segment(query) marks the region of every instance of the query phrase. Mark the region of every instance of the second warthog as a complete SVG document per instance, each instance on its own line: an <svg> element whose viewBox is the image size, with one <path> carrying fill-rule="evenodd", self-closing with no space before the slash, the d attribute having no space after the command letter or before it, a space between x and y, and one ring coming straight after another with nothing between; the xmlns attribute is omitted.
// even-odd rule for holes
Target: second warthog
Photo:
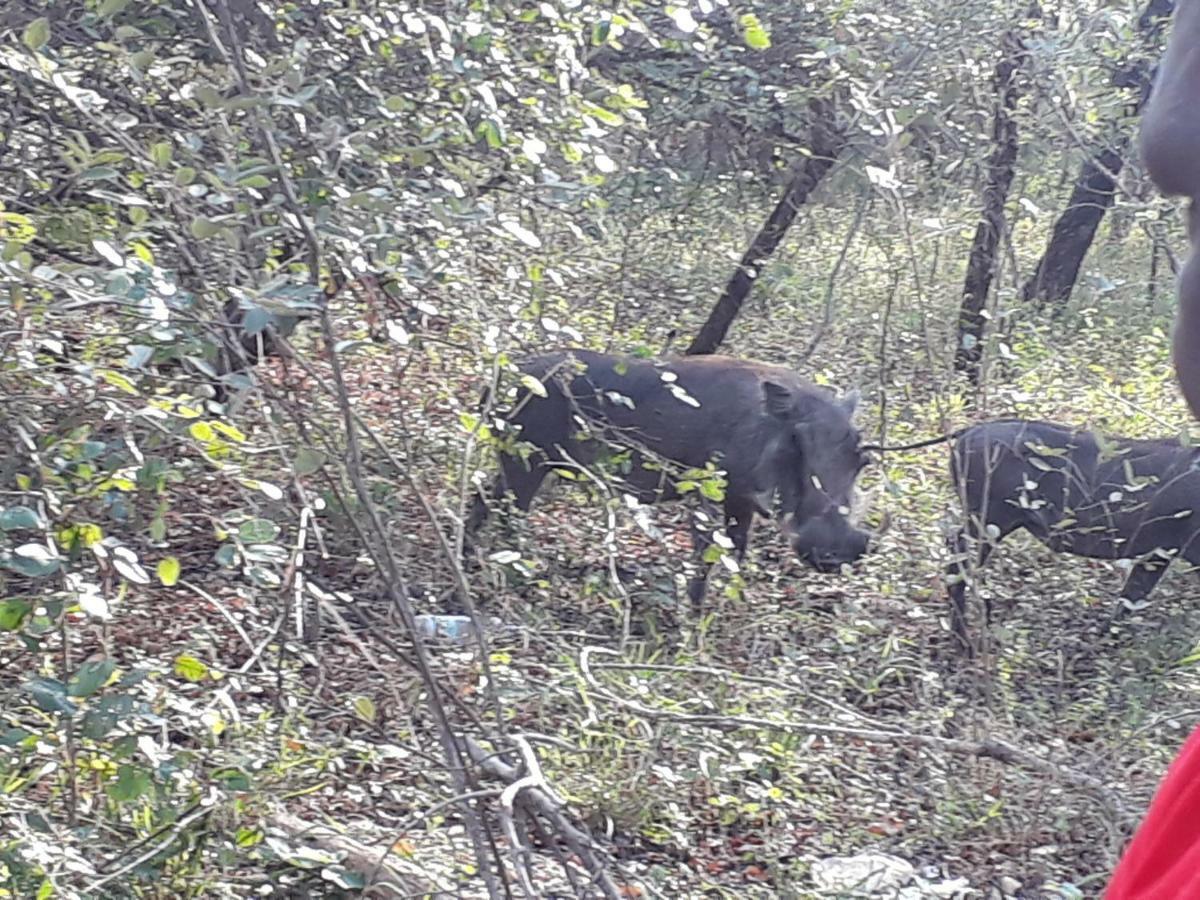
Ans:
<svg viewBox="0 0 1200 900"><path fill-rule="evenodd" d="M950 587L952 629L961 642L969 647L965 615L965 593L969 564L982 565L1003 537L1023 528L1052 550L1091 558L1132 561L1115 614L1145 599L1176 557L1200 565L1200 518L1195 511L1200 503L1200 449L1184 446L1176 439L1136 440L1102 435L1047 422L1008 419L983 423L955 433L951 462L951 479L963 505L964 523L951 542L956 556L950 567L953 582Z"/></svg>

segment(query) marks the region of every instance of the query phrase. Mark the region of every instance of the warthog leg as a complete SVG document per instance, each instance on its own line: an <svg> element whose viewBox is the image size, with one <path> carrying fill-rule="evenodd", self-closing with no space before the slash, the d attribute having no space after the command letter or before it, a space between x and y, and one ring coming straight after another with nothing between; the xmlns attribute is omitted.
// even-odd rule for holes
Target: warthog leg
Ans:
<svg viewBox="0 0 1200 900"><path fill-rule="evenodd" d="M1137 608L1152 591L1167 571L1169 564L1168 560L1155 560L1152 567L1141 563L1135 563L1127 575L1108 622L1110 627L1132 610Z"/></svg>

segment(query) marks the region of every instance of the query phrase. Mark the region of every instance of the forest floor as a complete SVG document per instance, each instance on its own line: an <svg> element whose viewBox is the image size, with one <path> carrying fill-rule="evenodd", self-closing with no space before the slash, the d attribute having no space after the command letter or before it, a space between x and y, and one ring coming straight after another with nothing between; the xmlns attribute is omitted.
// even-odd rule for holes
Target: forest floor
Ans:
<svg viewBox="0 0 1200 900"><path fill-rule="evenodd" d="M1121 580L1117 565L1054 555L1029 540L1010 539L977 581L996 609L975 660L957 654L946 627L944 531L955 522L944 445L890 457L863 476L872 521L886 511L891 523L869 560L838 575L816 575L792 558L773 523L760 523L741 579L717 566L703 618L693 617L678 588L688 560L687 506L658 507L639 520L566 482L548 489L526 521L489 525L469 577L490 630L487 669L471 646L435 646L436 669L459 703L485 717L492 688L504 706L507 730L531 736L548 783L608 847L629 897L847 897L854 869L840 857L900 868L880 896L1097 897L1132 827L1200 709L1200 680L1194 668L1195 575L1177 570L1163 580L1150 605L1110 631L1107 621ZM173 546L186 544L184 585L131 591L106 639L122 668L147 667L172 686L167 717L218 706L228 723L209 765L257 772L237 814L262 828L257 848L299 889L334 858L306 846L294 823L330 823L412 875L411 889L475 897L471 851L451 809L422 692L380 581L355 550L345 522L329 507L316 520L306 577L328 595L318 641L279 643L288 587L274 595L249 589L241 573L215 564L213 531L228 497L192 487L171 523ZM425 500L438 510L456 509L458 416L478 403L479 384L455 376L456 359L440 354L402 368L384 353L357 362L350 385L358 411L410 459L443 460L414 476ZM452 574L415 493L399 488L381 501L417 611L442 613ZM1061 417L1072 404L1129 392L1119 380L1074 383L1041 373L1055 388L1023 402L1032 414ZM1124 421L1145 432L1169 415L1170 388L1131 372L1139 401ZM273 881L243 857L205 875L214 897ZM894 441L937 432L938 403L909 400L891 426ZM570 893L550 845L534 854L548 896ZM303 397L315 384L275 365L263 373ZM193 680L181 674L181 652L206 661L211 678ZM96 650L98 638L83 630L76 658Z"/></svg>

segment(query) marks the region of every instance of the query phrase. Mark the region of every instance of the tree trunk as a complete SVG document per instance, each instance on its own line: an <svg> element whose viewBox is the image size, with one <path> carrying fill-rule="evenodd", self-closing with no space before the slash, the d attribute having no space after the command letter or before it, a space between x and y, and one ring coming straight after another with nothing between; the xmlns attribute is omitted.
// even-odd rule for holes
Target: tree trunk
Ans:
<svg viewBox="0 0 1200 900"><path fill-rule="evenodd" d="M1124 164L1124 156L1129 146L1128 128L1122 125L1120 138L1085 162L1077 179L1067 206L1053 226L1050 241L1033 274L1023 286L1021 295L1024 302L1062 304L1070 298L1083 262L1100 224L1115 198L1116 180ZM1115 73L1112 85L1134 92L1129 111L1130 116L1136 116L1149 98L1154 72L1148 64L1139 60ZM1151 0L1137 21L1145 45L1158 40L1174 8L1174 0Z"/></svg>
<svg viewBox="0 0 1200 900"><path fill-rule="evenodd" d="M760 271L782 240L811 193L833 166L846 143L845 133L835 125L833 108L813 106L818 123L813 130L812 155L799 162L781 198L743 256L739 265L698 333L685 352L689 355L711 354L719 348L747 298Z"/></svg>
<svg viewBox="0 0 1200 900"><path fill-rule="evenodd" d="M964 285L958 325L958 343L955 360L956 369L967 374L972 383L978 383L986 318L985 313L986 302L996 269L997 253L1005 226L1005 205L1014 175L1018 146L1018 132L1015 113L1021 93L1018 79L1025 52L1024 44L1014 31L1005 34L1001 42L1001 55L996 67L993 80L997 96L993 124L993 148L988 161L982 214L973 238Z"/></svg>
<svg viewBox="0 0 1200 900"><path fill-rule="evenodd" d="M1128 146L1128 140L1121 140L1119 148L1105 148L1097 156L1087 160L1075 185L1066 208L1055 222L1049 243L1034 273L1023 286L1021 296L1023 301L1062 303L1069 299L1085 257L1103 218L1115 199L1116 178L1124 164L1122 154Z"/></svg>

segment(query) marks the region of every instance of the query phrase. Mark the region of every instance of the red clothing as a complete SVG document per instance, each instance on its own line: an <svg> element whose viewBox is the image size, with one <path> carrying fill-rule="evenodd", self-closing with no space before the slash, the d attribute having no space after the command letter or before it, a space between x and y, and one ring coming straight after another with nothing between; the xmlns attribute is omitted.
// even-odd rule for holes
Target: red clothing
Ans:
<svg viewBox="0 0 1200 900"><path fill-rule="evenodd" d="M1200 728L1196 728L1170 767L1151 804L1145 817L1116 868L1104 896L1104 900L1187 900L1200 897Z"/></svg>

